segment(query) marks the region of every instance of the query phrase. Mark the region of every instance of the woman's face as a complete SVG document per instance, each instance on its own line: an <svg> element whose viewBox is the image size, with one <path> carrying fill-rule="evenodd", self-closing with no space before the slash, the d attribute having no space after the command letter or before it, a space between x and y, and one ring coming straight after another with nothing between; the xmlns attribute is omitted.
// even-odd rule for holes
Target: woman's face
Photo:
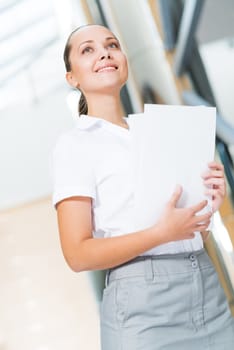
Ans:
<svg viewBox="0 0 234 350"><path fill-rule="evenodd" d="M73 35L70 42L71 44L70 58L71 68L71 72L67 72L67 80L72 86L77 87L87 96L92 93L107 92L119 90L125 83L127 79L128 73L127 61L126 57L122 51L119 43L115 36L107 28L97 25L92 25L80 29Z"/></svg>

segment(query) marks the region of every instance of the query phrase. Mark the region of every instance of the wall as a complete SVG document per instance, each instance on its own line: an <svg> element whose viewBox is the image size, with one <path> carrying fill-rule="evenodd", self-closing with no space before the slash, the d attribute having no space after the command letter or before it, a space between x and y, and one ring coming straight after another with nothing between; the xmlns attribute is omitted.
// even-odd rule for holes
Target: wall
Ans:
<svg viewBox="0 0 234 350"><path fill-rule="evenodd" d="M74 122L66 105L66 99L67 91L65 88L52 95L46 97L39 102L28 106L16 106L1 112L0 119L0 165L1 169L0 184L0 210L8 208L49 195L52 189L52 184L50 171L52 150L59 134L73 125Z"/></svg>

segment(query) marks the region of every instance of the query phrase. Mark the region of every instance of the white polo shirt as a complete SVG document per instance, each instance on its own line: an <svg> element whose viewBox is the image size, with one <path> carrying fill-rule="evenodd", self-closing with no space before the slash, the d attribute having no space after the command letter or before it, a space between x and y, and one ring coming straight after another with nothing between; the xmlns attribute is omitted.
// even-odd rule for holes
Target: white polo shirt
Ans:
<svg viewBox="0 0 234 350"><path fill-rule="evenodd" d="M69 131L60 137L55 148L53 155L53 169L54 181L53 204L55 205L62 200L74 196L87 196L92 198L94 223L93 236L96 238L118 236L136 231L137 229L134 224L134 174L132 160L133 144L130 130L124 128L102 119L85 115L81 115L77 121L75 128ZM194 239L167 243L154 248L143 254L163 254L197 250L203 248L203 242L199 233Z"/></svg>

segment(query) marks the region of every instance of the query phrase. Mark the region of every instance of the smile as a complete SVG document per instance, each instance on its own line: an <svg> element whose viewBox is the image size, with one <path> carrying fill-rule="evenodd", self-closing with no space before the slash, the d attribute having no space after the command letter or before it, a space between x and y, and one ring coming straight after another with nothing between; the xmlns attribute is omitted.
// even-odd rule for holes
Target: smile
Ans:
<svg viewBox="0 0 234 350"><path fill-rule="evenodd" d="M113 65L109 66L110 65L99 68L96 72L98 73L103 72L110 72L115 71L119 68L118 67Z"/></svg>

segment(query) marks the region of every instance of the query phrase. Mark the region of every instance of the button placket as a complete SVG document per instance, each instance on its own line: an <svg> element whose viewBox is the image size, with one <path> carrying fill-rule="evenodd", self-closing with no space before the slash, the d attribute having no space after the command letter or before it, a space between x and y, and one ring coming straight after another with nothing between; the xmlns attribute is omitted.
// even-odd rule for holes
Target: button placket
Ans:
<svg viewBox="0 0 234 350"><path fill-rule="evenodd" d="M189 258L191 262L191 266L194 268L196 268L198 265L197 259L195 255L193 254L192 253L189 257Z"/></svg>

